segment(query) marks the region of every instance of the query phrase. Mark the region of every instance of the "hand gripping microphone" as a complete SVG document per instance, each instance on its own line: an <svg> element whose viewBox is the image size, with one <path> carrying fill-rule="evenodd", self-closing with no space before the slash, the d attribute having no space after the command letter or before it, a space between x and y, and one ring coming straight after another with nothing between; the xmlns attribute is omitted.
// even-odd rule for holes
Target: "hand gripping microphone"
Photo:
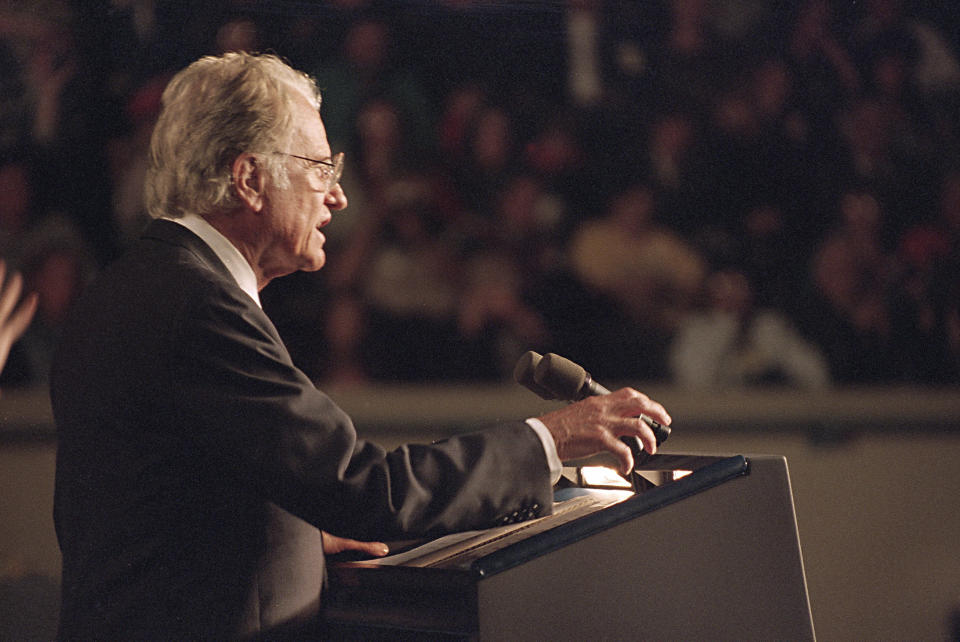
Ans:
<svg viewBox="0 0 960 642"><path fill-rule="evenodd" d="M515 380L543 398L549 400L579 401L587 397L609 394L609 390L592 379L591 375L581 366L561 356L551 353L542 356L536 352L528 351L518 361L514 370ZM671 430L669 426L665 426L642 413L639 418L653 430L658 446L669 437ZM629 444L632 448L637 444Z"/></svg>

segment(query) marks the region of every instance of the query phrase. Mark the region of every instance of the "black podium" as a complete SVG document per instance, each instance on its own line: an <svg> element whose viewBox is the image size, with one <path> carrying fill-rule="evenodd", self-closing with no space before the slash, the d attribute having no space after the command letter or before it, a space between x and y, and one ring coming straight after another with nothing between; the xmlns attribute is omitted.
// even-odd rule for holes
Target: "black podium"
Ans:
<svg viewBox="0 0 960 642"><path fill-rule="evenodd" d="M587 504L490 537L478 532L472 539L404 563L389 565L355 562L330 565L330 588L324 595L324 614L332 636L341 639L627 640L815 639L786 461L775 456L742 456L656 455L642 466L645 478L660 481L610 505L595 508ZM673 481L680 469L693 472Z"/></svg>

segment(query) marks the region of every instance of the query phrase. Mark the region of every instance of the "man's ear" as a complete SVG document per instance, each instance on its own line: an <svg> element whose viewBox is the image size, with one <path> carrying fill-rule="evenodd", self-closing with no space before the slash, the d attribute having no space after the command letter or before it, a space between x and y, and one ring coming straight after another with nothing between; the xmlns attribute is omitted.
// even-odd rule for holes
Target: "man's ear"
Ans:
<svg viewBox="0 0 960 642"><path fill-rule="evenodd" d="M244 153L237 156L232 166L233 185L237 196L249 209L258 212L262 209L264 202L264 191L266 179L265 174L257 159L253 154Z"/></svg>

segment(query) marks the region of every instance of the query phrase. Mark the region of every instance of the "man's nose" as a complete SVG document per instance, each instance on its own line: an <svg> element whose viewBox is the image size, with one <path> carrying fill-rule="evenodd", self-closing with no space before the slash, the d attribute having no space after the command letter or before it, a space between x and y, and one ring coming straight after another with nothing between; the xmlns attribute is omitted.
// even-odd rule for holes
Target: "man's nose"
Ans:
<svg viewBox="0 0 960 642"><path fill-rule="evenodd" d="M348 204L348 199L341 185L338 182L327 194L324 201L330 210L341 210L346 208Z"/></svg>

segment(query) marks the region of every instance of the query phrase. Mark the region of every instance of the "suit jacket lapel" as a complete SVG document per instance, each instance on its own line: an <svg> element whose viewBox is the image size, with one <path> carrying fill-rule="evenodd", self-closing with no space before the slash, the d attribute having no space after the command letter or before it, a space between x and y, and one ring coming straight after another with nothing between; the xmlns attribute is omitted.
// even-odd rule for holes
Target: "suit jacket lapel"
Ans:
<svg viewBox="0 0 960 642"><path fill-rule="evenodd" d="M152 240L184 248L196 257L201 262L223 279L224 283L241 294L239 298L249 304L246 309L258 320L257 324L286 352L286 346L273 322L262 308L255 303L240 287L233 276L211 247L200 237L190 229L171 220L156 219L148 224L141 236L145 240Z"/></svg>

